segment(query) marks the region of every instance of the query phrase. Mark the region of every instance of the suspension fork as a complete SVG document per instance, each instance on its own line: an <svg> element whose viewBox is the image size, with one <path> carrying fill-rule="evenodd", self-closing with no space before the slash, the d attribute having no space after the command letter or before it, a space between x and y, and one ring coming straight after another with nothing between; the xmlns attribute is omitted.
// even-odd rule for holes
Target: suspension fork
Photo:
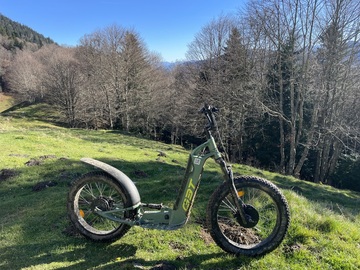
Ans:
<svg viewBox="0 0 360 270"><path fill-rule="evenodd" d="M235 205L237 210L237 214L238 214L243 224L246 226L248 222L246 216L244 209L246 204L243 202L238 193L234 182L233 172L231 166L227 165L224 159L220 158L215 161L220 165L225 177L225 181L227 181L230 187L231 194Z"/></svg>

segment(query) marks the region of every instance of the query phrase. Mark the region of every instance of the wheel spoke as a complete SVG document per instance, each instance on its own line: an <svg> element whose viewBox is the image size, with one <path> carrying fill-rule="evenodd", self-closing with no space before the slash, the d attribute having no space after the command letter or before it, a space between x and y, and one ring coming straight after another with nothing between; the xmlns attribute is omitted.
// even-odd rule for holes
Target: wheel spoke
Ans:
<svg viewBox="0 0 360 270"><path fill-rule="evenodd" d="M87 195L88 195L93 198L97 198L96 197L94 194L93 189L91 184L88 184L84 186L82 192L83 194L84 192L84 196Z"/></svg>
<svg viewBox="0 0 360 270"><path fill-rule="evenodd" d="M223 199L220 206L222 208L218 210L226 211L230 211L229 210L233 213L236 213L237 212L236 207L227 197L225 199L224 197L224 201Z"/></svg>
<svg viewBox="0 0 360 270"><path fill-rule="evenodd" d="M87 199L87 198L80 194L79 203L79 205L89 206L91 203L91 201Z"/></svg>

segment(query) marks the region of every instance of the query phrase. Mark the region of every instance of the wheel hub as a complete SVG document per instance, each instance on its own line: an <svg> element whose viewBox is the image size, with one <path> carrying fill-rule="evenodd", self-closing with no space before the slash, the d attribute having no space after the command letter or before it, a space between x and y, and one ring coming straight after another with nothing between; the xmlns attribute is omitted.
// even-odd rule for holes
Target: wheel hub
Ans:
<svg viewBox="0 0 360 270"><path fill-rule="evenodd" d="M110 210L112 205L112 201L111 199L100 196L92 201L91 205L91 209L93 212L97 210L106 211Z"/></svg>
<svg viewBox="0 0 360 270"><path fill-rule="evenodd" d="M247 228L251 228L257 225L257 224L259 220L259 214L258 212L253 206L249 205L243 205L243 208L246 220L246 225L243 221L239 213L236 213L235 216L238 222L242 227Z"/></svg>

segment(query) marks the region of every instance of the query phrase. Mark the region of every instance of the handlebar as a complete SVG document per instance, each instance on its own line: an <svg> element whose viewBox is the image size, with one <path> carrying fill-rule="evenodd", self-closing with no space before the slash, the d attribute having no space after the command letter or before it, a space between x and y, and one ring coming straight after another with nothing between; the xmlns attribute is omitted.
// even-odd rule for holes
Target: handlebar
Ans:
<svg viewBox="0 0 360 270"><path fill-rule="evenodd" d="M216 107L209 105L205 104L203 108L201 108L199 112L204 114L206 117L208 121L208 125L206 125L206 129L209 131L214 129L217 128L217 125L214 114L212 113L220 111Z"/></svg>

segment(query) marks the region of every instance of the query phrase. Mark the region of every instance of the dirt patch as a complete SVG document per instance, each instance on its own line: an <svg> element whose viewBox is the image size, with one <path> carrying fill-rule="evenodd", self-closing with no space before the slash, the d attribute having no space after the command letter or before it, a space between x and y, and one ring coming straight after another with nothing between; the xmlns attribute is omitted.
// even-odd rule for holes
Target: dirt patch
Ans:
<svg viewBox="0 0 360 270"><path fill-rule="evenodd" d="M290 254L300 250L302 248L300 244L296 243L289 245L284 245L284 248L283 249L285 254Z"/></svg>
<svg viewBox="0 0 360 270"><path fill-rule="evenodd" d="M167 157L167 154L166 153L162 151L157 151L159 152L158 156L161 157Z"/></svg>
<svg viewBox="0 0 360 270"><path fill-rule="evenodd" d="M148 176L146 172L139 170L135 170L133 173L136 177L141 178L147 178Z"/></svg>
<svg viewBox="0 0 360 270"><path fill-rule="evenodd" d="M209 245L214 243L214 241L212 237L206 229L202 228L201 227L200 236L202 238L206 245Z"/></svg>
<svg viewBox="0 0 360 270"><path fill-rule="evenodd" d="M54 155L42 155L44 156L40 156L39 159L43 160L48 159L53 159L57 157Z"/></svg>
<svg viewBox="0 0 360 270"><path fill-rule="evenodd" d="M170 241L169 245L170 247L171 248L176 251L182 251L187 249L188 247L185 245L179 242L175 241Z"/></svg>
<svg viewBox="0 0 360 270"><path fill-rule="evenodd" d="M32 190L35 191L40 191L45 189L49 187L52 187L57 185L57 182L49 181L42 181L44 182L40 182L33 186Z"/></svg>
<svg viewBox="0 0 360 270"><path fill-rule="evenodd" d="M19 157L28 158L29 156L30 155L22 154L9 154L9 156L14 157Z"/></svg>
<svg viewBox="0 0 360 270"><path fill-rule="evenodd" d="M25 165L30 166L37 166L42 164L44 160L52 158L56 158L56 156L54 155L44 155L37 158L33 158L26 162Z"/></svg>
<svg viewBox="0 0 360 270"><path fill-rule="evenodd" d="M15 170L9 169L3 169L1 170L0 171L0 182L8 180L8 179L17 175L17 172Z"/></svg>
<svg viewBox="0 0 360 270"><path fill-rule="evenodd" d="M150 270L175 270L177 269L176 266L173 265L167 262L162 262L158 264L151 268Z"/></svg>
<svg viewBox="0 0 360 270"><path fill-rule="evenodd" d="M250 229L245 228L235 225L229 225L224 223L220 223L222 224L219 224L220 228L227 237L231 240L237 243L248 245L255 244L261 242L261 239Z"/></svg>
<svg viewBox="0 0 360 270"><path fill-rule="evenodd" d="M31 159L24 164L27 166L37 166L41 164L42 164L42 160L36 159Z"/></svg>

